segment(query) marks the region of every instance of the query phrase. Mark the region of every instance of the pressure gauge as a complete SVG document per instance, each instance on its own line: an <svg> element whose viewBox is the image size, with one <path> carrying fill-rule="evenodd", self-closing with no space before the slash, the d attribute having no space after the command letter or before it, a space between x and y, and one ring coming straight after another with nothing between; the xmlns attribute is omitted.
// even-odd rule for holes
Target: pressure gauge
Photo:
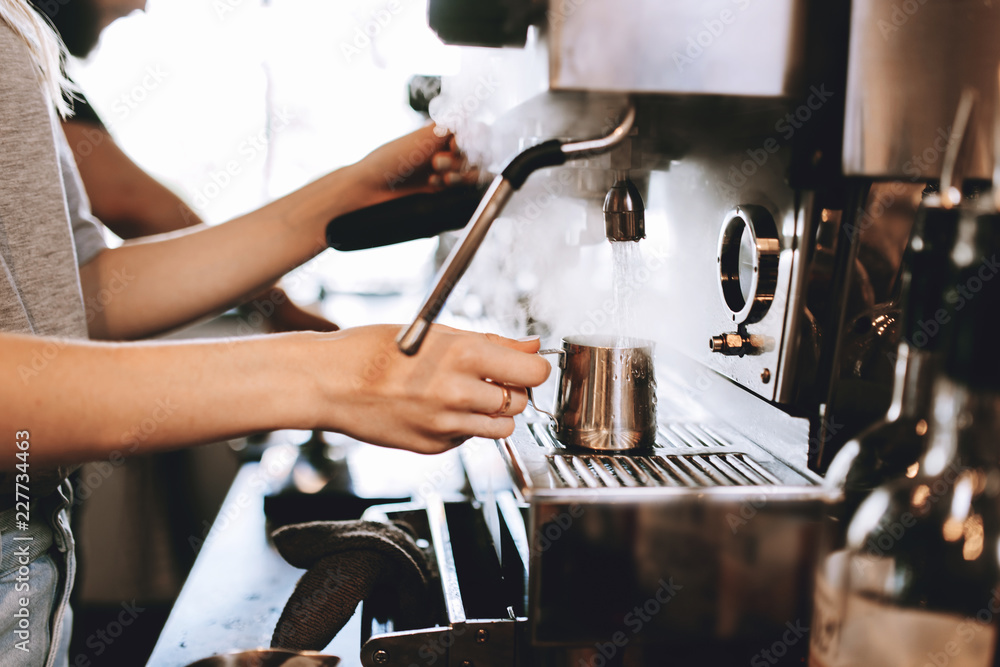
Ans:
<svg viewBox="0 0 1000 667"><path fill-rule="evenodd" d="M776 225L770 213L764 207L753 205L741 205L731 210L724 219L720 235L717 257L720 293L724 305L733 322L737 324L757 322L764 316L774 297L780 248Z"/></svg>

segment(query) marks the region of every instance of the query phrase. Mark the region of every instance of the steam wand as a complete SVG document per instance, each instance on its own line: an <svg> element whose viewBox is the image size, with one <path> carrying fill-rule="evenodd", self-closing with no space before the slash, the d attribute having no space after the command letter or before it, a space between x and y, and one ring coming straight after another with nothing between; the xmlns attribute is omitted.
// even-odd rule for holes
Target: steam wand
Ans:
<svg viewBox="0 0 1000 667"><path fill-rule="evenodd" d="M623 120L609 135L597 139L567 142L552 140L534 146L515 156L492 182L466 228L465 235L449 256L437 277L434 287L421 308L414 322L403 330L397 338L397 345L403 353L411 356L417 353L429 329L455 286L467 269L494 221L500 214L514 192L522 186L530 174L541 168L561 165L568 161L604 154L619 145L628 135L634 123L636 113L635 104L630 102Z"/></svg>

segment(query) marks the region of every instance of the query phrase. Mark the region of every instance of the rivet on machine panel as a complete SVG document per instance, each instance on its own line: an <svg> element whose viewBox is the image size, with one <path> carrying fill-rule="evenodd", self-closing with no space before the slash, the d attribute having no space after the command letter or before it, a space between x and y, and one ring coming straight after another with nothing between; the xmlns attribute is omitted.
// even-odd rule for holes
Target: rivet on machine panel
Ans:
<svg viewBox="0 0 1000 667"><path fill-rule="evenodd" d="M485 629L479 629L476 634L476 642L481 644L487 642L489 638L489 632Z"/></svg>
<svg viewBox="0 0 1000 667"><path fill-rule="evenodd" d="M377 664L388 664L390 656L388 652L384 650L376 650L373 655L373 661Z"/></svg>
<svg viewBox="0 0 1000 667"><path fill-rule="evenodd" d="M769 383L771 377L771 373L769 369L765 368L761 374L761 381L765 384Z"/></svg>

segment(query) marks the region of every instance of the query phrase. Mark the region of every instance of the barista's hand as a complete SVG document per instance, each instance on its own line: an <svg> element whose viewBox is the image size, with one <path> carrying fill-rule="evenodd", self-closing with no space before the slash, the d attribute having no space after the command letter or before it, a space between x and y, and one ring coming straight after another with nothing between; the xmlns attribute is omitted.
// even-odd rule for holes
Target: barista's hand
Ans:
<svg viewBox="0 0 1000 667"><path fill-rule="evenodd" d="M479 175L477 170L470 168L458 150L453 136L447 133L440 137L438 131L432 123L379 147L353 166L358 178L358 185L368 190L370 194L365 205L372 205L398 197L421 192L435 192L443 187L476 183Z"/></svg>
<svg viewBox="0 0 1000 667"><path fill-rule="evenodd" d="M548 361L537 355L539 340L518 341L489 334L477 334L434 325L418 353L411 357L402 354L394 342L401 326L381 325L345 330L311 343L312 370L321 400L313 420L317 428L339 431L370 443L428 453L443 452L473 436L500 438L512 434L514 426L512 415L522 412L527 402L524 387L542 384L551 370ZM506 401L504 391L497 383L507 385L511 403L501 415L497 413ZM328 352L329 361L323 360L324 347Z"/></svg>

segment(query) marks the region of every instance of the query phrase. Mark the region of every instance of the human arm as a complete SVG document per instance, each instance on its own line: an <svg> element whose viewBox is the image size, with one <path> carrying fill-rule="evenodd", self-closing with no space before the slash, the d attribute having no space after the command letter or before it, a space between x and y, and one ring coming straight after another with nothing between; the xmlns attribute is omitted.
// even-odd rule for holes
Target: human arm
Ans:
<svg viewBox="0 0 1000 667"><path fill-rule="evenodd" d="M166 233L203 224L200 217L179 197L133 162L119 147L92 110L82 118L75 117L63 122L62 126L86 191L92 212L115 234L126 240ZM242 305L252 313L258 304L268 304L261 314L269 330L279 332L303 330L322 331L336 331L339 327L324 318L302 309L289 298L280 287L273 286L253 296Z"/></svg>
<svg viewBox="0 0 1000 667"><path fill-rule="evenodd" d="M6 433L31 431L31 463L41 468L134 453L172 449L277 428L321 429L341 432L371 443L426 453L445 451L472 435L495 438L511 434L514 415L527 405L523 387L541 384L549 372L549 364L537 354L538 340L516 341L435 326L420 353L412 357L401 354L393 342L399 326L381 325L325 334L307 332L209 342L111 343L79 342L0 333L4 364L0 364L0 428ZM503 391L485 378L513 386L511 408L502 416L491 415L502 405ZM10 470L17 461L12 453L0 460L0 470ZM48 361L43 367L31 364L37 354Z"/></svg>
<svg viewBox="0 0 1000 667"><path fill-rule="evenodd" d="M228 309L273 283L279 277L325 249L324 227L332 218L358 208L407 194L436 191L438 187L429 184L432 157L447 145L447 137L440 137L428 126L381 147L360 162L338 170L262 208L216 227L185 230L146 242L140 241L100 253L95 259L81 267L81 280L87 304L103 293L113 295L90 324L90 337L109 339L139 338L172 329L198 318Z"/></svg>
<svg viewBox="0 0 1000 667"><path fill-rule="evenodd" d="M62 124L95 215L110 229L123 240L169 232L201 224L201 219L183 200L137 165L120 148L103 125L71 118Z"/></svg>

